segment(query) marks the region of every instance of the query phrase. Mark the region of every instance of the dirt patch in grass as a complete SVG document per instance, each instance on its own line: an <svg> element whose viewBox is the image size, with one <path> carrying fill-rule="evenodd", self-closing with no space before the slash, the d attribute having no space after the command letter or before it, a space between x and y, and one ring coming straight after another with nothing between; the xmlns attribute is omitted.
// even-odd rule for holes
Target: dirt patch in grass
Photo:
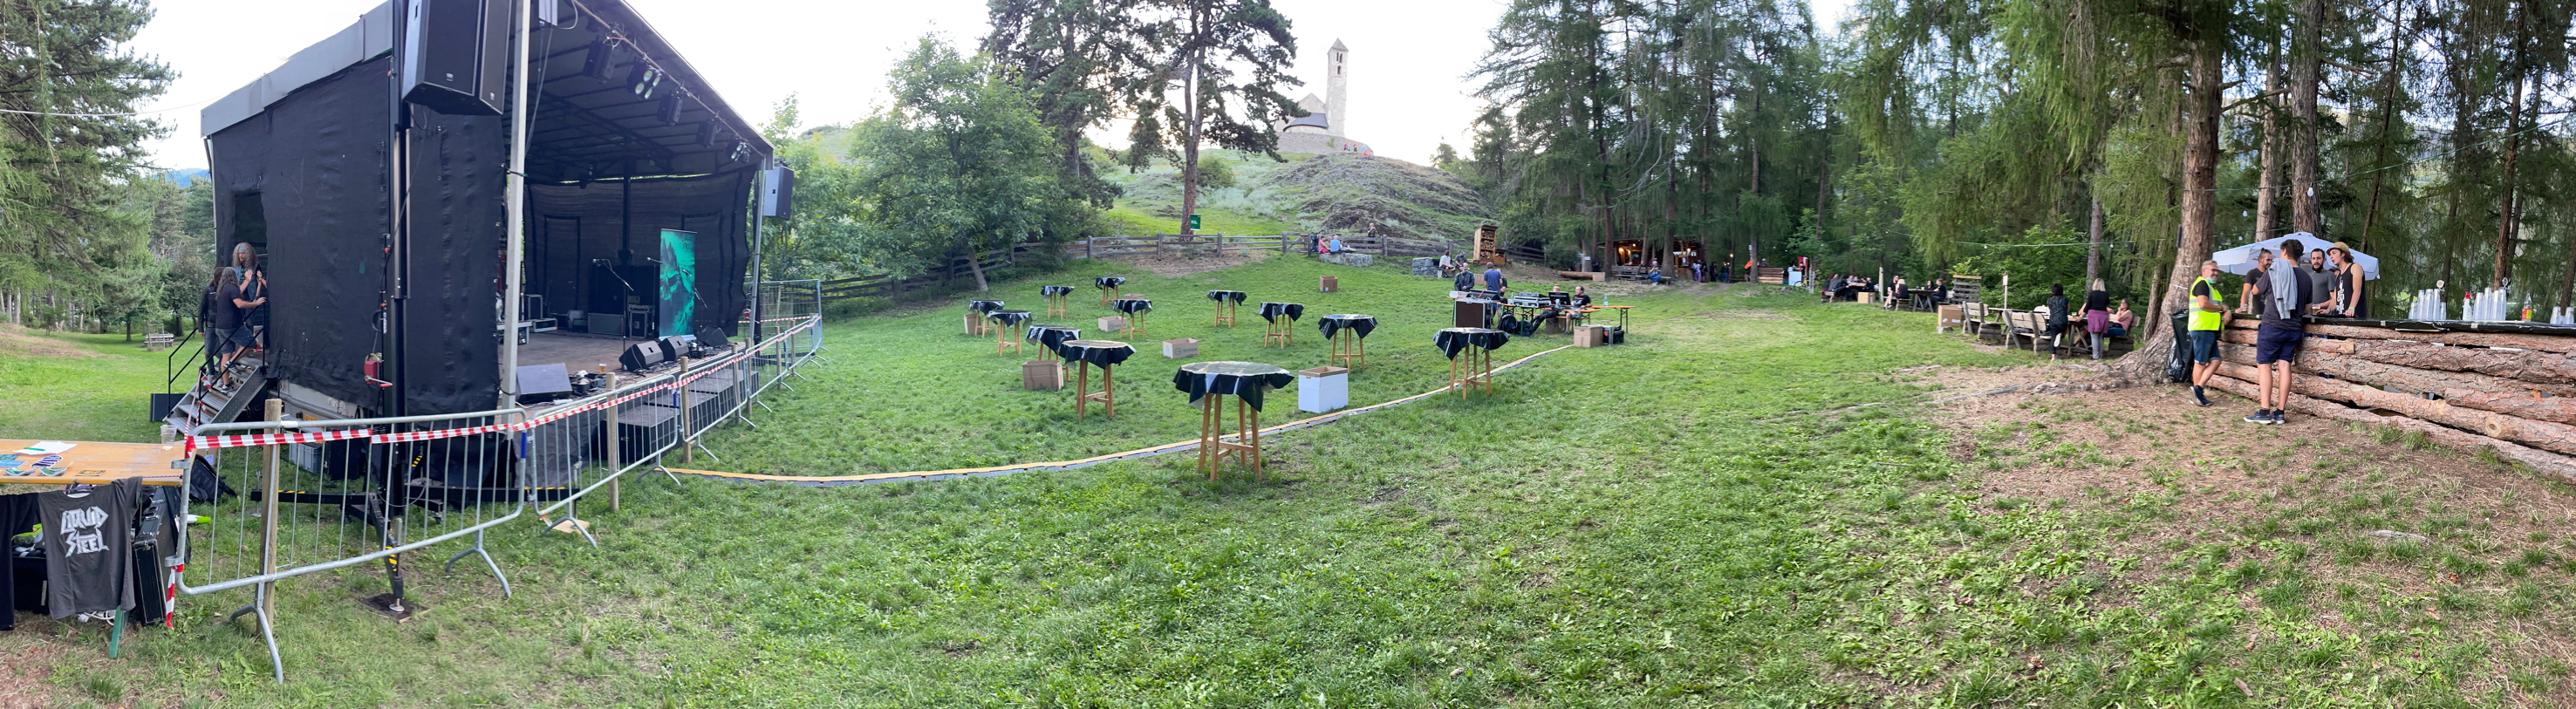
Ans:
<svg viewBox="0 0 2576 709"><path fill-rule="evenodd" d="M2576 489L2470 452L2440 448L2389 430L2295 415L2283 426L2242 422L2255 407L2248 399L2211 392L2212 407L2197 406L2183 386L2163 386L2032 396L2029 386L2091 376L2094 364L1987 369L1924 367L1892 372L1899 380L1935 384L1933 415L1955 434L1950 452L1969 472L1982 504L2001 510L2035 504L2101 519L2112 552L2141 559L2140 575L2113 583L2115 588L2185 573L2214 555L2230 568L2253 566L2239 592L2247 606L2268 605L2320 629L2359 634L2436 630L2446 636L2487 638L2497 645L2492 671L2548 672L2576 658L2576 628L2563 621L2576 603L2558 589L2576 580L2576 544L2566 536L2567 522L2576 519ZM2576 706L2571 683L2556 677L2511 688L2506 706Z"/></svg>
<svg viewBox="0 0 2576 709"><path fill-rule="evenodd" d="M1217 256L1186 256L1176 255L1128 256L1102 259L1107 261L1135 266L1164 277L1174 277L1234 267L1277 256L1275 252L1263 251L1234 252Z"/></svg>
<svg viewBox="0 0 2576 709"><path fill-rule="evenodd" d="M0 354L15 356L61 357L97 357L103 354L33 334L24 328L12 325L0 325Z"/></svg>
<svg viewBox="0 0 2576 709"><path fill-rule="evenodd" d="M69 649L63 641L45 641L25 644L0 657L0 709L42 709L61 705L64 701L59 688L47 682L56 667L64 661Z"/></svg>

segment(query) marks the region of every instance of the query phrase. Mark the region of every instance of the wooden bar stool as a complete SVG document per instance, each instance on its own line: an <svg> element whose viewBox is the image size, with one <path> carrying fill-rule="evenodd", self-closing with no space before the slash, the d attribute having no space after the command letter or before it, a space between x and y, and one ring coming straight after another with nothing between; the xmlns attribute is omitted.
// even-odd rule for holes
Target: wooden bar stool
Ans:
<svg viewBox="0 0 2576 709"><path fill-rule="evenodd" d="M1088 403L1097 402L1104 404L1104 415L1114 418L1115 404L1113 366L1124 361L1135 352L1132 346L1124 342L1079 339L1063 341L1057 349L1063 359L1076 363L1077 375L1076 411L1078 420L1086 416ZM1088 389L1088 372L1096 364L1102 372L1102 390L1095 393Z"/></svg>
<svg viewBox="0 0 2576 709"><path fill-rule="evenodd" d="M1095 279L1095 286L1100 289L1102 294L1101 305L1109 306L1112 301L1120 297L1119 289L1127 279L1120 277L1102 277Z"/></svg>
<svg viewBox="0 0 2576 709"><path fill-rule="evenodd" d="M1220 327L1234 327L1237 321L1235 308L1248 297L1243 291L1212 290L1207 292L1207 297L1216 303L1213 325Z"/></svg>
<svg viewBox="0 0 2576 709"><path fill-rule="evenodd" d="M1013 310L998 310L986 315L991 324L987 327L996 333L997 355L1012 353L1017 353L1021 348L1021 340L1024 334L1023 325L1032 318L1027 311Z"/></svg>
<svg viewBox="0 0 2576 709"><path fill-rule="evenodd" d="M1042 292L1047 304L1046 317L1069 317L1068 298L1074 287L1049 285L1051 286L1042 286Z"/></svg>
<svg viewBox="0 0 2576 709"><path fill-rule="evenodd" d="M1304 305L1293 303L1263 302L1260 306L1258 313L1268 324L1265 332L1264 341L1265 346L1276 345L1284 348L1293 344L1293 329L1295 321L1302 316Z"/></svg>
<svg viewBox="0 0 2576 709"><path fill-rule="evenodd" d="M1257 479L1267 482L1260 437L1259 415L1265 392L1286 386L1294 378L1285 370L1275 366L1244 362L1200 362L1182 366L1173 379L1175 388L1189 394L1193 404L1202 410L1202 428L1198 451L1200 468L1209 474L1211 480L1217 479L1219 468L1228 456L1254 469ZM1234 421L1229 434L1225 415L1230 402L1234 410Z"/></svg>
<svg viewBox="0 0 2576 709"><path fill-rule="evenodd" d="M1146 331L1141 324L1141 318L1152 310L1152 300L1138 297L1122 297L1111 302L1109 307L1125 315L1121 328L1116 335L1121 339L1132 339L1146 336Z"/></svg>
<svg viewBox="0 0 2576 709"><path fill-rule="evenodd" d="M964 323L965 334L969 336L983 336L991 333L986 320L990 313L1004 309L1004 302L993 300L969 300L968 305L969 312Z"/></svg>
<svg viewBox="0 0 2576 709"><path fill-rule="evenodd" d="M1447 328L1437 332L1435 344L1451 361L1450 388L1459 392L1461 399L1466 398L1469 391L1481 388L1489 396L1492 392L1492 370L1490 352L1508 342L1510 337L1501 331L1483 328Z"/></svg>
<svg viewBox="0 0 2576 709"><path fill-rule="evenodd" d="M1319 329L1332 344L1332 352L1328 360L1330 364L1356 370L1364 369L1364 338L1377 326L1373 316L1358 314L1337 314L1324 316L1319 321Z"/></svg>

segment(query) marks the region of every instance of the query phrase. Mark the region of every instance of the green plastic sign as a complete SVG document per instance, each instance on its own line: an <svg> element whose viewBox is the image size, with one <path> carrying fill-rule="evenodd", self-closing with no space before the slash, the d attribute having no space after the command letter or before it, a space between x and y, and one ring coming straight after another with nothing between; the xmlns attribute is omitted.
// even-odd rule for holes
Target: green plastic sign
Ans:
<svg viewBox="0 0 2576 709"><path fill-rule="evenodd" d="M1188 229L1195 231L1201 228L1201 220L1200 215L1194 214L1188 215Z"/></svg>

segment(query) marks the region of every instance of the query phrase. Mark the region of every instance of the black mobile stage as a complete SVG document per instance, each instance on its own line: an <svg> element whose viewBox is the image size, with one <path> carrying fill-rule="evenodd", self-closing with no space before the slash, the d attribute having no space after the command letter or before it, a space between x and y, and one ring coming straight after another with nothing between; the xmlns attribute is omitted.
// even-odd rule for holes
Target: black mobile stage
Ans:
<svg viewBox="0 0 2576 709"><path fill-rule="evenodd" d="M745 280L754 260L754 192L774 150L641 18L617 0L537 0L525 71L508 71L515 40L511 0L392 0L342 32L291 57L284 66L205 109L203 122L214 187L219 255L248 243L264 263L271 303L265 334L263 382L295 409L321 419L464 413L494 409L511 381L501 373L506 348L518 343L518 365L562 364L575 372L615 362L630 342L713 329L735 338L746 307ZM514 84L527 78L525 134L524 291L518 322L505 324Z"/></svg>

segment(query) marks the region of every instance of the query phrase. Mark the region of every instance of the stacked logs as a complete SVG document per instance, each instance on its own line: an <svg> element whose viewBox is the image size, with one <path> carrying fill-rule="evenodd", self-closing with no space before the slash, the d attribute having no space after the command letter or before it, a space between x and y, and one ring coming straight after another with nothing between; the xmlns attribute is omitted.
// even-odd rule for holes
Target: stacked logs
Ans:
<svg viewBox="0 0 2576 709"><path fill-rule="evenodd" d="M2337 339L2308 339L2297 361L2290 408L2296 412L2339 421L2388 426L2424 434L2433 442L2462 449L2483 448L2561 480L2576 483L2576 337L2533 334L2462 332L2414 332L2346 325L2310 324L2305 331ZM2221 337L2219 368L2211 380L2212 387L2254 399L2260 375L2254 366L2257 319L2235 315Z"/></svg>

